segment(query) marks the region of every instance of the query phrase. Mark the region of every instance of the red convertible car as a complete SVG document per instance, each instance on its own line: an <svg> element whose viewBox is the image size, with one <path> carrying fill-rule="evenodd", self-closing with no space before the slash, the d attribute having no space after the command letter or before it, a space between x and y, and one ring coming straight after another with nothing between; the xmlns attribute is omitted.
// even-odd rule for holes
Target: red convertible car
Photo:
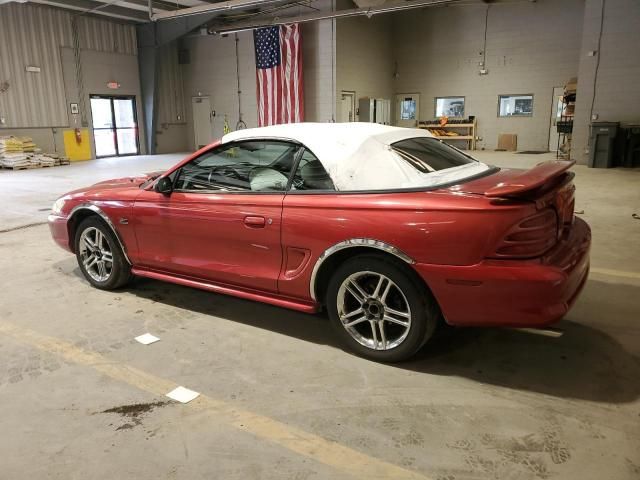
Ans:
<svg viewBox="0 0 640 480"><path fill-rule="evenodd" d="M65 195L56 201L48 223L57 244L76 254L82 274L96 288L113 289L123 286L133 275L163 280L306 312L325 308L341 339L356 353L380 361L398 361L410 357L430 339L440 322L458 326L544 327L564 317L588 278L590 230L585 222L575 216L572 162L546 162L528 170L500 169L480 162L433 137L428 131L369 124L321 124L305 123L236 131L195 153L164 173L102 182Z"/></svg>

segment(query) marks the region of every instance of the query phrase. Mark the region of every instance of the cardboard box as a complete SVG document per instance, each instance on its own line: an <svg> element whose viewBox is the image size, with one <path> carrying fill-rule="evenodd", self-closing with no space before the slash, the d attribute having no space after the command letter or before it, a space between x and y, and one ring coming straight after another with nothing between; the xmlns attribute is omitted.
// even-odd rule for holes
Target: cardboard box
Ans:
<svg viewBox="0 0 640 480"><path fill-rule="evenodd" d="M517 151L517 134L499 134L498 139L498 143L497 150L508 151Z"/></svg>
<svg viewBox="0 0 640 480"><path fill-rule="evenodd" d="M576 93L577 87L577 77L574 77L569 80L569 82L564 86L565 94L570 93Z"/></svg>

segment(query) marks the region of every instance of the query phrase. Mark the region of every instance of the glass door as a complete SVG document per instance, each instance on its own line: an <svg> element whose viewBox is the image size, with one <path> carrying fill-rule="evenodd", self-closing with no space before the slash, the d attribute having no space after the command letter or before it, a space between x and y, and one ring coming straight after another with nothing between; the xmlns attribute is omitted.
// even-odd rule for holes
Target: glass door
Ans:
<svg viewBox="0 0 640 480"><path fill-rule="evenodd" d="M96 157L131 155L139 154L139 148L135 101L133 97L99 96L95 95L90 97L93 125L93 131Z"/></svg>

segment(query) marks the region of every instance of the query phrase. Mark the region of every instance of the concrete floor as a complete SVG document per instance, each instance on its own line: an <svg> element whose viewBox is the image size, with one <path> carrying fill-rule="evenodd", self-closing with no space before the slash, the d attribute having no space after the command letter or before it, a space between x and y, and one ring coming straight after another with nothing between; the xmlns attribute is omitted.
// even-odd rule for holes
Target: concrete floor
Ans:
<svg viewBox="0 0 640 480"><path fill-rule="evenodd" d="M12 229L21 225L42 222L53 199L64 191L101 179L160 168L176 161L176 155L122 160L107 160L43 170L0 171L0 360L0 456L2 463L0 478L103 479L261 479L416 478L436 480L491 479L638 479L640 473L640 223L630 215L640 211L640 171L576 169L577 208L594 231L593 271L581 298L561 325L567 333L558 340L508 330L470 329L450 333L408 363L391 366L362 360L343 351L335 342L326 319L140 278L127 289L112 294L91 288L81 277L73 257L52 244L46 226ZM529 166L552 156L478 152L478 157L500 165ZM162 394L181 384L204 394L189 404L167 403ZM134 342L132 338L147 331L156 334L162 341L146 347Z"/></svg>

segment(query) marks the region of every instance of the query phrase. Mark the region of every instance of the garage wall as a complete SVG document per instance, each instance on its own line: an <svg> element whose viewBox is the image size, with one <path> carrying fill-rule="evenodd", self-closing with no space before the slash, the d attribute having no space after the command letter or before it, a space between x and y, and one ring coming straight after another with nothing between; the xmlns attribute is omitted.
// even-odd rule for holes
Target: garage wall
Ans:
<svg viewBox="0 0 640 480"><path fill-rule="evenodd" d="M89 95L130 95L135 97L138 123L140 129L138 133L141 152L145 150L145 133L142 127L142 106L140 86L140 80L138 74L138 56L106 51L100 51L81 49L80 54L88 124L93 125L89 100ZM66 82L68 86L66 90L69 98L80 99L75 82L75 67L73 49L64 47L63 52L65 78L71 78ZM106 86L109 81L119 82L120 86L117 90L111 90ZM78 115L71 115L71 128L76 128L76 122L80 123L80 119L74 118ZM92 153L95 158L95 149L92 142L91 149Z"/></svg>
<svg viewBox="0 0 640 480"><path fill-rule="evenodd" d="M46 152L64 152L63 139L63 129L82 126L81 116L70 114L69 103L80 103L75 60L73 53L73 15L67 11L40 5L12 3L0 5L0 83L9 81L9 89L0 95L0 116L6 120L0 126L0 135L30 136ZM114 94L130 94L138 96L138 118L141 119L136 38L135 28L131 25L88 17L76 17L85 96L86 120L90 121L89 95L93 93ZM107 90L106 83L111 80L118 81L123 86L118 90ZM29 65L41 67L41 73L29 73L24 69ZM144 149L144 132L141 125L140 140Z"/></svg>
<svg viewBox="0 0 640 480"><path fill-rule="evenodd" d="M160 48L158 68L158 106L157 111L158 117L156 131L156 153L162 153L185 152L191 149L191 143L187 141L187 126L185 96L182 65L179 64L179 42L176 41Z"/></svg>
<svg viewBox="0 0 640 480"><path fill-rule="evenodd" d="M593 100L593 114L598 115L598 121L610 121L634 123L640 123L640 54L638 50L640 43L640 3L636 0L605 0L604 18L602 14L602 0L587 0L584 13L584 26L582 34L582 47L580 53L579 70L572 153L578 162L587 163L589 127L591 119L591 108ZM590 51L598 51L598 40L601 24L602 17L602 37L599 51L600 61L596 80L596 67L599 55L589 56Z"/></svg>
<svg viewBox="0 0 640 480"><path fill-rule="evenodd" d="M235 48L235 34L224 37L214 35L195 35L182 39L181 47L189 51L190 64L180 66L184 92L184 112L185 120L184 133L181 138L178 125L170 125L159 128L158 143L159 151L178 151L171 147L179 144L182 137L190 150L194 148L193 118L191 105L193 96L210 96L211 107L216 113L212 120L213 137L218 138L223 135L224 118L226 114L229 125L233 131L239 119ZM305 121L331 122L335 117L335 61L334 20L302 24L303 74L305 105ZM239 55L240 101L242 117L248 128L257 126L256 76L253 32L241 32L237 34ZM170 88L161 95L172 95ZM160 114L163 119L165 115L161 104Z"/></svg>
<svg viewBox="0 0 640 480"><path fill-rule="evenodd" d="M64 93L60 46L72 46L71 23L71 16L64 11L11 3L13 4L0 5L0 83L8 82L9 86L8 90L0 95L0 117L4 118L0 128L39 127L64 126L68 125L67 107ZM41 72L37 73L26 72L26 66L36 66L41 68ZM46 26L45 28L33 28L34 24Z"/></svg>
<svg viewBox="0 0 640 480"><path fill-rule="evenodd" d="M329 122L336 121L336 20L323 20L310 23L302 24L304 93L305 103L305 121L314 122Z"/></svg>
<svg viewBox="0 0 640 480"><path fill-rule="evenodd" d="M343 90L356 92L356 99L367 97L372 98L385 98L393 100L395 91L394 78L394 65L392 25L393 17L389 15L379 15L371 18L359 17L340 19L336 20L336 70L338 103L340 99L340 94ZM338 119L338 121L348 121L348 119Z"/></svg>
<svg viewBox="0 0 640 480"><path fill-rule="evenodd" d="M240 99L243 120L249 128L257 126L257 118L255 58L252 32L242 32L237 34L238 42L239 74L241 95L238 95L236 68L235 35L224 37L213 35L195 36L187 37L182 40L182 47L189 51L190 60L189 64L181 66L184 85L185 111L187 143L190 149L195 148L194 141L192 105L192 98L200 95L210 97L211 108L216 112L212 120L212 127L214 138L223 136L224 118L226 114L229 125L233 130L238 120L238 99Z"/></svg>
<svg viewBox="0 0 640 480"><path fill-rule="evenodd" d="M577 76L584 0L541 0L531 2L441 7L404 12L393 16L395 55L398 62L398 76L395 87L397 92L416 92L421 94L420 119L434 119L434 96L465 96L465 115L475 115L478 120L479 135L483 138L478 147L495 148L499 133L514 133L518 135L518 149L523 150L546 150L548 146L553 87L562 86L572 77ZM534 94L534 112L532 117L512 118L499 118L496 113L499 94ZM486 67L490 72L483 76L478 75L485 30L485 12L489 7L486 54Z"/></svg>

